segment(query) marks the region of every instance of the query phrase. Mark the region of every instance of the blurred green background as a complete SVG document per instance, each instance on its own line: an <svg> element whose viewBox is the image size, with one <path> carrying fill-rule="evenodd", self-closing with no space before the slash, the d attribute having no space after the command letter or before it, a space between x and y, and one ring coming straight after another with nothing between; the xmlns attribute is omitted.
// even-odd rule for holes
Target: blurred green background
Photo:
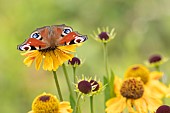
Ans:
<svg viewBox="0 0 170 113"><path fill-rule="evenodd" d="M52 73L42 70L36 71L33 65L28 69L23 63L24 57L20 55L21 52L17 50L17 45L22 43L30 34L34 30L39 27L56 24L65 24L73 27L75 31L78 31L82 34L90 35L99 27L104 27L109 26L110 28L115 27L117 35L115 39L108 44L109 58L109 65L114 71L116 75L122 76L129 65L139 63L143 63L151 54L160 54L170 58L169 47L170 49L170 6L169 8L170 1L166 0L127 0L129 1L121 0L71 0L24 0L0 0L0 67L0 98L1 102L0 109L1 113L25 113L31 110L31 104L34 98L41 93L46 92L57 94ZM78 69L77 75L80 76L83 74L86 76L96 76L102 80L105 70L104 66L102 44L89 37L88 41L81 47L77 48L77 53L75 54L86 62ZM66 82L63 75L62 68L59 68L58 73L59 78L62 90L65 100L68 100L68 90L65 84ZM95 101L95 111L102 111L100 113L104 112L103 94L94 97ZM161 66L161 70L168 76L168 81L170 81L170 77L169 62L168 62ZM84 103L82 100L81 104L83 111L82 113L89 113L89 100L87 97ZM72 70L68 67L69 76L72 77Z"/></svg>

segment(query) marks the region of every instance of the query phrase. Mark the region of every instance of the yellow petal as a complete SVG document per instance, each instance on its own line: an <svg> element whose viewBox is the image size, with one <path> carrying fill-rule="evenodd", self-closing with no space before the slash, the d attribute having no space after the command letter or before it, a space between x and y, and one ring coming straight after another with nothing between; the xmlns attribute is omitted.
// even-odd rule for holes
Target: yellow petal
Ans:
<svg viewBox="0 0 170 113"><path fill-rule="evenodd" d="M120 113L125 109L126 105L126 98L125 98L121 96L117 97L111 99L106 102L107 109L106 107L105 111L108 113Z"/></svg>
<svg viewBox="0 0 170 113"><path fill-rule="evenodd" d="M34 50L32 51L26 51L25 53L21 53L21 55L25 56L34 57L38 55L39 53L39 51L38 50Z"/></svg>
<svg viewBox="0 0 170 113"><path fill-rule="evenodd" d="M118 76L115 76L114 81L114 90L116 95L120 95L120 92L122 81Z"/></svg>
<svg viewBox="0 0 170 113"><path fill-rule="evenodd" d="M35 58L36 57L26 57L23 62L25 62L23 63L29 67L33 62Z"/></svg>
<svg viewBox="0 0 170 113"><path fill-rule="evenodd" d="M53 60L53 71L58 70L56 69L60 66L58 65L61 65L60 59L59 59L58 55L54 55L56 54L52 51L51 50L50 54Z"/></svg>
<svg viewBox="0 0 170 113"><path fill-rule="evenodd" d="M74 55L67 53L66 53L60 50L55 50L55 54L59 57L60 60L59 61L62 65L63 63L64 62L74 57L72 56Z"/></svg>
<svg viewBox="0 0 170 113"><path fill-rule="evenodd" d="M146 87L148 87L148 90L146 90L151 92L149 93L151 93L157 98L161 98L166 95L168 89L166 85L157 80L151 80L147 85L146 83Z"/></svg>
<svg viewBox="0 0 170 113"><path fill-rule="evenodd" d="M77 46L78 45L74 44L72 45L64 46L60 46L57 48L63 51L68 53L69 52L75 52L75 50Z"/></svg>
<svg viewBox="0 0 170 113"><path fill-rule="evenodd" d="M139 98L139 99L134 100L134 105L138 113L148 113L148 110L146 102L143 98Z"/></svg>
<svg viewBox="0 0 170 113"><path fill-rule="evenodd" d="M36 58L35 66L36 70L40 70L39 69L41 65L40 65L42 61L43 57L44 56L40 53L39 53Z"/></svg>
<svg viewBox="0 0 170 113"><path fill-rule="evenodd" d="M46 70L52 71L53 67L53 59L51 57L49 52L46 52L45 55L44 64L43 65L43 69Z"/></svg>
<svg viewBox="0 0 170 113"><path fill-rule="evenodd" d="M135 111L133 107L132 108L133 100L132 99L128 99L127 102L127 106L129 113L135 113Z"/></svg>
<svg viewBox="0 0 170 113"><path fill-rule="evenodd" d="M68 102L62 101L64 102L60 102L59 113L72 113L73 110L72 110L69 102Z"/></svg>
<svg viewBox="0 0 170 113"><path fill-rule="evenodd" d="M150 79L153 80L160 80L158 79L162 78L163 74L163 72L160 72L154 71L155 72L151 72L150 75Z"/></svg>
<svg viewBox="0 0 170 113"><path fill-rule="evenodd" d="M162 101L159 99L152 96L146 95L147 96L143 96L143 97L145 100L148 106L148 110L151 112L156 112L157 108L162 105Z"/></svg>

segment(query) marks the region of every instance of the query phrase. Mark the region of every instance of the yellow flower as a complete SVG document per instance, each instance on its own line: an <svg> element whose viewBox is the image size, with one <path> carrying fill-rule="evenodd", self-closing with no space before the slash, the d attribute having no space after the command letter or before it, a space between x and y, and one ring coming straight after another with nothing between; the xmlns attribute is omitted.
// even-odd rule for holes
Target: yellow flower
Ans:
<svg viewBox="0 0 170 113"><path fill-rule="evenodd" d="M27 51L24 53L22 53L23 56L27 56L26 57L24 60L24 64L28 66L30 66L33 62L35 59L35 67L38 71L40 69L41 63L42 62L43 62L43 66L42 66L44 70L54 71L58 69L59 65L60 66L66 61L73 58L73 55L69 53L71 52L75 52L75 50L78 45L74 44L73 45L63 46L59 46L52 50L44 49L46 50L37 50Z"/></svg>
<svg viewBox="0 0 170 113"><path fill-rule="evenodd" d="M140 79L144 82L145 90L150 93L154 96L158 98L162 98L167 93L167 89L166 85L159 81L159 80L163 75L163 73L162 72L158 72L156 71L150 72L148 68L143 65L139 64L135 64L137 65L133 65L129 67L125 73L124 77L126 78L133 77L137 77L142 78Z"/></svg>
<svg viewBox="0 0 170 113"><path fill-rule="evenodd" d="M145 89L142 81L138 78L130 78L126 79L123 81L119 78L116 76L115 75L114 84L114 92L116 93L116 97L114 97L110 99L106 102L106 107L105 111L108 113L122 113L127 107L128 112L131 113L142 113L155 112L158 107L162 104L161 100L158 99L152 96L145 92Z"/></svg>
<svg viewBox="0 0 170 113"><path fill-rule="evenodd" d="M55 95L49 94L44 93L40 95L35 98L32 104L32 111L28 112L29 113L72 113L73 110L72 110L69 102L64 102L66 101L60 102L59 102Z"/></svg>

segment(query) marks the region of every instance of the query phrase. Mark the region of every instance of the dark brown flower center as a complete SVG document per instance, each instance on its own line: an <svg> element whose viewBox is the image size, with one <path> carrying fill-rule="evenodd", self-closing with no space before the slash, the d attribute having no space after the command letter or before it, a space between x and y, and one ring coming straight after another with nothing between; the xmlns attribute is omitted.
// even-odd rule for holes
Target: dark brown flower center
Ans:
<svg viewBox="0 0 170 113"><path fill-rule="evenodd" d="M90 93L92 89L91 84L91 83L85 80L81 81L78 83L78 88L80 91L81 92L85 94L86 94Z"/></svg>
<svg viewBox="0 0 170 113"><path fill-rule="evenodd" d="M40 101L45 102L49 100L50 100L50 96L44 95L45 96L41 96L39 99Z"/></svg>
<svg viewBox="0 0 170 113"><path fill-rule="evenodd" d="M120 91L122 96L127 98L128 99L137 99L141 97L142 97L144 91L143 82L134 78L131 78L123 82L122 86Z"/></svg>
<svg viewBox="0 0 170 113"><path fill-rule="evenodd" d="M170 106L166 105L163 105L159 107L156 111L156 113L170 113Z"/></svg>
<svg viewBox="0 0 170 113"><path fill-rule="evenodd" d="M149 60L150 63L153 63L161 61L161 59L162 59L160 55L154 55L150 57Z"/></svg>
<svg viewBox="0 0 170 113"><path fill-rule="evenodd" d="M80 65L81 62L79 58L75 57L73 57L72 60L70 60L69 59L68 64L75 65L75 64Z"/></svg>
<svg viewBox="0 0 170 113"><path fill-rule="evenodd" d="M106 32L102 32L98 35L101 40L108 40L109 38L108 33Z"/></svg>

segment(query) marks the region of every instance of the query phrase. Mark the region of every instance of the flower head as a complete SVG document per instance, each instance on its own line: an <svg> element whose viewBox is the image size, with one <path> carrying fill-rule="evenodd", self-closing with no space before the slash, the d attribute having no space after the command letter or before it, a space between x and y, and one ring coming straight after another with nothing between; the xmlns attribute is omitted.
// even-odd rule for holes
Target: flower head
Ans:
<svg viewBox="0 0 170 113"><path fill-rule="evenodd" d="M66 61L73 58L73 55L69 52L75 52L75 48L78 46L74 44L74 45L63 46L59 46L53 49L49 49L39 50L26 51L26 52L21 54L24 56L26 56L26 58L24 60L24 64L28 66L30 66L33 62L35 59L35 67L38 71L39 70L42 62L43 62L42 66L44 70L54 71Z"/></svg>
<svg viewBox="0 0 170 113"><path fill-rule="evenodd" d="M40 95L35 98L32 104L32 111L28 112L31 113L72 113L72 110L70 105L69 102L59 102L55 95L49 94L44 93Z"/></svg>
<svg viewBox="0 0 170 113"><path fill-rule="evenodd" d="M153 71L155 72L150 72L148 68L145 66L140 64L136 64L131 66L130 66L125 73L124 77L127 78L133 77L138 78L139 78L143 81L145 88L146 91L153 94L155 97L160 98L161 98L166 95L167 90L167 86L160 82L159 80L163 75L163 73L161 72Z"/></svg>
<svg viewBox="0 0 170 113"><path fill-rule="evenodd" d="M153 67L157 67L164 63L168 61L168 58L166 58L158 54L157 54L150 56L147 62L146 61L146 65Z"/></svg>
<svg viewBox="0 0 170 113"><path fill-rule="evenodd" d="M93 36L92 34L91 37L100 42L107 43L108 42L115 37L116 33L115 34L115 30L113 27L109 32L109 28L107 26L105 29L104 27L102 31L99 27L97 30L98 30L98 33L94 32Z"/></svg>
<svg viewBox="0 0 170 113"><path fill-rule="evenodd" d="M76 90L74 91L81 93L81 94L90 96L95 95L101 92L105 87L106 86L103 86L101 82L99 80L97 81L95 77L95 79L89 78L85 78L84 75L80 81L79 79L77 84L75 84L76 88Z"/></svg>
<svg viewBox="0 0 170 113"><path fill-rule="evenodd" d="M73 59L68 60L68 64L74 66L72 67L76 67L81 64L81 60L79 58L75 57L71 58Z"/></svg>
<svg viewBox="0 0 170 113"><path fill-rule="evenodd" d="M156 113L170 113L170 106L164 105L160 106L156 111Z"/></svg>
<svg viewBox="0 0 170 113"><path fill-rule="evenodd" d="M122 81L121 79L116 76L115 75L114 84L114 92L116 93L116 97L114 97L110 99L106 102L106 107L105 111L108 113L120 113L124 111L127 107L127 109L129 113L142 113L155 112L158 107L162 104L161 100L156 98L152 96L146 92L145 93L145 88L143 83L144 82L140 80L140 78L133 77L129 78L126 79Z"/></svg>
<svg viewBox="0 0 170 113"><path fill-rule="evenodd" d="M137 65L133 65L129 67L125 73L125 78L132 77L140 77L143 82L146 83L149 81L149 77L150 71L144 66L140 64L135 64Z"/></svg>

